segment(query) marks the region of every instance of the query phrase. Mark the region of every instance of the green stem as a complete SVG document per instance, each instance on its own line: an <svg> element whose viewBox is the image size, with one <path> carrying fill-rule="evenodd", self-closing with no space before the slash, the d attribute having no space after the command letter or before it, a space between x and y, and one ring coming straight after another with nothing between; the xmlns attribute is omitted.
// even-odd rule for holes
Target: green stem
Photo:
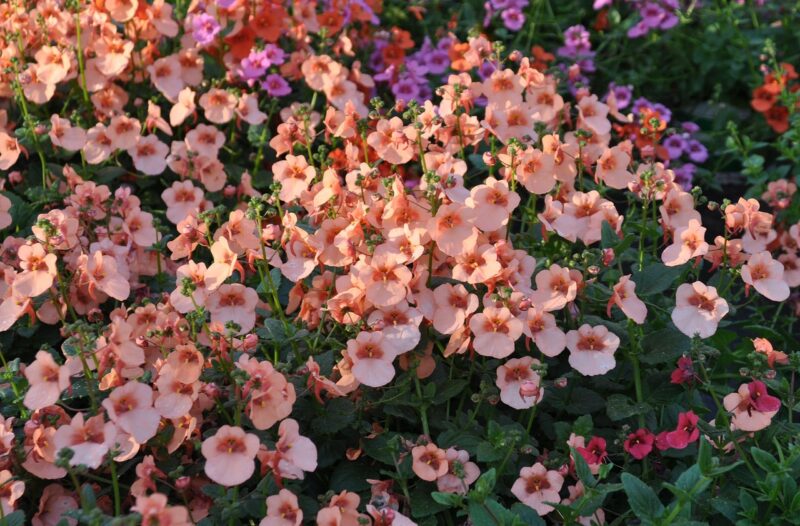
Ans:
<svg viewBox="0 0 800 526"><path fill-rule="evenodd" d="M118 477L115 460L112 457L110 460L110 466L112 478L112 484L114 504L115 516L119 517L121 514L121 507L120 490Z"/></svg>
<svg viewBox="0 0 800 526"><path fill-rule="evenodd" d="M418 375L416 373L416 367L412 373L414 376L415 387L417 395L420 400L420 414L422 422L423 428L423 434L428 437L431 437L430 433L428 421L427 416L427 402L423 401L421 386Z"/></svg>

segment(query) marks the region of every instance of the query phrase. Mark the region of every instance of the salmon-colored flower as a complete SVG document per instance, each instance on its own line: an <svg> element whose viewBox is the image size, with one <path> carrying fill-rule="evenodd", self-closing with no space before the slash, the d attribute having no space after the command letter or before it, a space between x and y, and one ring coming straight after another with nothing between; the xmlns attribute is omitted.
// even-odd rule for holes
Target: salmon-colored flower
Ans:
<svg viewBox="0 0 800 526"><path fill-rule="evenodd" d="M366 299L378 307L387 307L401 302L406 296L408 292L408 285L412 277L411 271L404 265L399 263L399 256L386 252L376 252L369 264L364 266L359 273L366 289Z"/></svg>
<svg viewBox="0 0 800 526"><path fill-rule="evenodd" d="M79 127L73 127L71 123L68 119L64 119L55 114L51 116L51 128L49 136L53 145L59 147L72 151L78 151L82 149L86 143L87 138L85 130Z"/></svg>
<svg viewBox="0 0 800 526"><path fill-rule="evenodd" d="M298 526L302 523L303 513L299 506L297 496L286 489L281 489L277 495L273 495L266 498L267 508L267 515L260 521L259 526Z"/></svg>
<svg viewBox="0 0 800 526"><path fill-rule="evenodd" d="M631 161L630 148L630 143L627 145L621 144L605 150L598 160L595 175L596 179L602 180L605 184L611 188L618 189L624 189L637 178L635 175L628 171L628 167Z"/></svg>
<svg viewBox="0 0 800 526"><path fill-rule="evenodd" d="M313 441L306 437L299 434L299 424L295 419L287 418L281 422L278 432L279 438L275 446L277 454L279 458L278 467L281 475L286 478L302 479L305 472L314 472L317 467L317 449Z"/></svg>
<svg viewBox="0 0 800 526"><path fill-rule="evenodd" d="M443 476L448 473L449 467L446 452L431 442L426 445L413 447L411 452L413 460L412 463L412 469L419 478L426 481L434 481L438 478Z"/></svg>
<svg viewBox="0 0 800 526"><path fill-rule="evenodd" d="M435 304L432 321L435 329L443 334L451 335L464 326L467 316L476 311L479 306L478 297L474 294L469 293L463 285L442 284L432 291Z"/></svg>
<svg viewBox="0 0 800 526"><path fill-rule="evenodd" d="M512 486L511 491L522 503L534 509L541 516L548 514L554 509L549 503L560 503L559 493L563 485L564 478L558 471L548 470L539 462L530 467L523 467L520 471L519 477Z"/></svg>
<svg viewBox="0 0 800 526"><path fill-rule="evenodd" d="M768 394L766 386L763 382L756 380L747 384L742 384L736 392L726 395L723 400L723 404L726 410L732 413L731 423L734 429L749 432L759 431L769 426L773 417L777 414L781 406L780 400Z"/></svg>
<svg viewBox="0 0 800 526"><path fill-rule="evenodd" d="M234 117L237 104L237 100L234 95L224 90L216 88L213 88L202 95L199 100L199 104L204 110L206 119L211 122L217 124L224 124L230 121Z"/></svg>
<svg viewBox="0 0 800 526"><path fill-rule="evenodd" d="M53 254L48 254L43 245L37 243L29 245L22 245L18 251L18 255L22 272L16 275L14 282L14 289L21 295L32 298L44 293L52 286L58 272L57 267L57 256Z"/></svg>
<svg viewBox="0 0 800 526"><path fill-rule="evenodd" d="M356 338L348 341L347 346L347 355L353 363L352 372L359 382L371 387L380 387L387 384L394 378L395 372L393 362L397 354L395 348L384 341L383 336L380 332L360 332Z"/></svg>
<svg viewBox="0 0 800 526"><path fill-rule="evenodd" d="M25 483L21 480L12 480L13 476L9 470L2 470L0 473L0 510L4 517L13 513L17 501L24 494L25 488Z"/></svg>
<svg viewBox="0 0 800 526"><path fill-rule="evenodd" d="M452 447L447 449L445 455L448 465L448 472L436 479L437 490L441 492L454 493L465 495L468 491L470 485L477 480L480 475L480 470L475 463L469 461L470 457L468 452L464 450L458 450Z"/></svg>
<svg viewBox="0 0 800 526"><path fill-rule="evenodd" d="M142 516L142 526L188 526L191 524L188 510L183 506L169 506L166 495L159 493L154 493L149 496L137 496L135 505L130 508Z"/></svg>
<svg viewBox="0 0 800 526"><path fill-rule="evenodd" d="M568 348L570 352L569 363L575 370L586 376L602 375L613 369L616 365L614 354L620 343L619 337L609 331L606 327L601 325L593 327L585 323L577 330L569 331L566 335Z"/></svg>
<svg viewBox="0 0 800 526"><path fill-rule="evenodd" d="M182 65L179 57L175 54L156 59L147 69L151 81L157 90L163 94L168 100L175 101L186 84L182 76Z"/></svg>
<svg viewBox="0 0 800 526"><path fill-rule="evenodd" d="M500 392L501 401L514 409L527 409L540 402L544 395L544 390L540 388L541 376L531 368L532 364L538 365L539 361L529 356L516 359L511 359L497 368L496 384Z"/></svg>
<svg viewBox="0 0 800 526"><path fill-rule="evenodd" d="M91 287L95 287L109 296L118 300L123 301L127 299L130 293L130 284L123 276L118 273L118 266L116 261L113 257L105 255L98 249L92 256L88 257L86 265L87 273Z"/></svg>
<svg viewBox="0 0 800 526"><path fill-rule="evenodd" d="M553 263L550 268L540 271L535 277L537 288L534 292L531 298L532 302L543 310L548 311L554 311L564 308L567 304L575 299L577 295L578 284L570 274L570 270Z"/></svg>
<svg viewBox="0 0 800 526"><path fill-rule="evenodd" d="M153 176L161 174L166 168L167 164L166 158L169 153L169 147L158 139L155 135L139 136L134 146L127 151L130 155L137 170L147 175Z"/></svg>
<svg viewBox="0 0 800 526"><path fill-rule="evenodd" d="M217 290L210 294L206 306L211 315L211 321L224 324L228 322L233 322L239 326L238 334L243 334L252 330L255 325L256 315L255 309L258 302L258 295L255 290L240 284L223 284Z"/></svg>
<svg viewBox="0 0 800 526"><path fill-rule="evenodd" d="M475 315L470 319L469 328L475 336L473 346L478 354L495 358L505 358L514 352L514 342L522 335L523 325L521 321L512 315L509 309L505 307L498 308L488 307L482 312Z"/></svg>
<svg viewBox="0 0 800 526"><path fill-rule="evenodd" d="M259 440L256 435L245 432L242 428L225 425L217 430L215 434L203 440L201 451L206 460L204 468L205 474L213 481L224 486L236 486L245 482L251 477L255 470L255 458L259 448Z"/></svg>
<svg viewBox="0 0 800 526"><path fill-rule="evenodd" d="M533 306L526 311L523 327L523 331L525 335L532 339L537 347L545 356L554 357L560 354L566 346L566 334L557 326L555 316L537 307Z"/></svg>
<svg viewBox="0 0 800 526"><path fill-rule="evenodd" d="M69 424L61 425L56 431L53 440L57 451L67 448L71 449L74 453L70 461L70 465L74 466L82 464L92 469L98 468L103 462L110 449L115 443L117 435L116 426L111 422L105 422L102 414L84 420L82 412L74 416Z"/></svg>
<svg viewBox="0 0 800 526"><path fill-rule="evenodd" d="M316 171L314 167L309 165L305 157L301 155L297 156L289 154L285 159L277 162L272 167L274 181L281 183L281 190L278 198L285 202L290 202L301 197L304 192L308 189L309 185L316 175Z"/></svg>
<svg viewBox="0 0 800 526"><path fill-rule="evenodd" d="M729 311L728 305L724 298L719 297L715 288L698 281L691 284L685 283L679 286L676 293L676 306L671 315L672 321L679 330L691 338L697 335L702 338L708 338L716 332L719 322Z"/></svg>
<svg viewBox="0 0 800 526"><path fill-rule="evenodd" d="M466 206L475 210L473 224L485 232L497 230L507 224L511 213L519 204L520 198L517 193L509 190L508 182L504 180L498 180L490 177L485 180L484 184L473 187L470 192L470 196L466 201Z"/></svg>
<svg viewBox="0 0 800 526"><path fill-rule="evenodd" d="M59 400L61 392L68 388L70 374L67 366L60 366L56 363L51 354L45 351L38 351L34 362L25 368L24 374L30 385L23 402L25 406L32 410L38 410L54 404Z"/></svg>
<svg viewBox="0 0 800 526"><path fill-rule="evenodd" d="M178 92L177 101L170 110L169 117L170 125L174 127L183 124L184 120L196 112L195 98L195 93L190 87L185 87Z"/></svg>
<svg viewBox="0 0 800 526"><path fill-rule="evenodd" d="M78 523L77 519L63 517L66 513L73 510L77 510L79 506L77 497L72 493L59 484L50 484L44 488L39 501L39 505L37 513L32 518L31 526L57 526L60 522L66 520L67 526L76 526Z"/></svg>
<svg viewBox="0 0 800 526"><path fill-rule="evenodd" d="M678 227L675 231L672 244L666 247L661 256L662 260L666 266L677 266L687 262L692 259L704 256L709 251L709 245L705 242L704 237L706 229L702 227L699 221L691 219L686 227Z"/></svg>
<svg viewBox="0 0 800 526"><path fill-rule="evenodd" d="M21 148L17 139L11 136L3 130L0 129L0 170L9 170L17 161L21 152Z"/></svg>
<svg viewBox="0 0 800 526"><path fill-rule="evenodd" d="M447 255L454 256L459 254L477 238L477 231L472 223L474 210L458 204L448 204L440 207L432 221L430 236L437 243L437 247Z"/></svg>
<svg viewBox="0 0 800 526"><path fill-rule="evenodd" d="M769 252L764 251L751 256L748 261L741 269L741 276L747 287L753 286L760 294L773 301L780 302L785 301L790 296L790 290L788 285L784 279L784 265L779 261L774 260Z"/></svg>
<svg viewBox="0 0 800 526"><path fill-rule="evenodd" d="M767 356L768 364L769 368L774 368L776 363L783 365L789 364L789 358L787 354L781 351L775 350L771 342L765 338L754 338L752 341L756 352L763 354Z"/></svg>
<svg viewBox="0 0 800 526"><path fill-rule="evenodd" d="M157 410L153 408L153 390L149 385L135 381L131 381L114 389L109 396L102 404L112 421L116 423L119 428L133 436L139 444L145 444L150 438L155 437L161 418Z"/></svg>
<svg viewBox="0 0 800 526"><path fill-rule="evenodd" d="M195 187L189 179L182 181L176 181L168 188L163 191L161 196L167 206L166 215L168 220L177 225L188 216L197 213L204 205L203 201L204 193L200 188Z"/></svg>
<svg viewBox="0 0 800 526"><path fill-rule="evenodd" d="M627 317L639 325L643 324L647 315L647 308L644 302L637 297L635 291L636 283L631 280L629 275L620 276L619 282L613 287L613 294L608 303L607 312L609 318L612 305L619 307Z"/></svg>

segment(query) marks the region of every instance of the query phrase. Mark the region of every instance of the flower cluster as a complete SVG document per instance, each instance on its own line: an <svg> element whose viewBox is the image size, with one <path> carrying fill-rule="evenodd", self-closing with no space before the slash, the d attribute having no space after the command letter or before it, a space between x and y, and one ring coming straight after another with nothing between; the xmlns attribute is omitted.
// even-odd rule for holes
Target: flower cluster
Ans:
<svg viewBox="0 0 800 526"><path fill-rule="evenodd" d="M771 183L763 197L712 203L672 163L684 157L701 164L708 154L691 122L669 130L670 110L613 85L604 99L570 74L565 83L542 49L531 59L478 33L463 39L451 31L414 40L412 27L373 31L384 6L376 1L167 3L126 0L95 2L37 0L1 6L2 43L0 168L8 173L0 199L0 326L4 409L0 421L0 512L40 524L141 520L141 524L372 524L376 526L434 524L466 515L477 525L487 513L529 520L558 510L585 524L606 522L596 479L619 476L610 457L655 458L654 452L715 445L723 462L737 468L743 442L772 423L783 407L777 374L794 366L774 336L795 323L780 308L800 303L790 289L800 286L800 220L788 212L797 186L788 181ZM736 323L771 337L748 340L746 383L711 385L708 363L727 367L715 350L738 339ZM589 33L573 25L557 55L576 61L579 73L595 71ZM511 32L523 27L526 2L491 2ZM657 377L675 401L663 415L644 400ZM574 426L554 419L585 412L573 395L600 405ZM714 396L715 408L705 407L693 397L698 385ZM607 412L601 395L591 389L609 389Z"/></svg>

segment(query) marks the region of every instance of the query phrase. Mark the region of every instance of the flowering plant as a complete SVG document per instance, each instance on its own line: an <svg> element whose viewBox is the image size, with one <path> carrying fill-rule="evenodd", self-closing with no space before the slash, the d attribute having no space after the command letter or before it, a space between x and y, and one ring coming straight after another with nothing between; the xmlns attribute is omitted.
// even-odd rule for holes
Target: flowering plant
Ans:
<svg viewBox="0 0 800 526"><path fill-rule="evenodd" d="M417 39L414 24L379 26L387 6L375 0L345 0L324 3L228 0L202 2L19 0L2 5L0 168L5 174L0 202L0 354L3 380L0 425L0 521L7 524L172 524L349 525L606 523L634 516L647 525L709 521L711 508L727 522L760 520L762 514L794 520L797 463L795 322L798 314L800 223L794 182L772 177L762 198L712 201L690 175L710 155L691 120L672 126L670 110L619 85L594 94L587 66L594 57L585 26L574 25L555 56L538 47L532 58L486 33L460 34L458 26ZM485 28L498 10L506 32L522 29L528 4L489 2Z"/></svg>

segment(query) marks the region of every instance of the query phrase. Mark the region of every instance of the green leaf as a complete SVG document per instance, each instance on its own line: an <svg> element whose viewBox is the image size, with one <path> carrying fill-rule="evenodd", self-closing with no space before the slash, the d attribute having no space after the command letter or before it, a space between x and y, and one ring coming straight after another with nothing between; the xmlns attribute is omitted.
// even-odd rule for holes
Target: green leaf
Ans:
<svg viewBox="0 0 800 526"><path fill-rule="evenodd" d="M415 491L411 494L411 514L414 519L418 519L430 516L446 509L449 506L437 502L432 496L430 491L422 486L418 486Z"/></svg>
<svg viewBox="0 0 800 526"><path fill-rule="evenodd" d="M725 499L717 497L711 497L708 501L712 508L718 512L730 521L732 522L736 522L738 513L738 507L735 502Z"/></svg>
<svg viewBox="0 0 800 526"><path fill-rule="evenodd" d="M641 362L648 364L673 363L682 355L691 350L691 340L678 330L670 328L665 328L646 335L641 341L641 347L642 353L640 357Z"/></svg>
<svg viewBox="0 0 800 526"><path fill-rule="evenodd" d="M4 518L0 520L0 526L23 526L25 523L25 514L22 510L18 510L4 516Z"/></svg>
<svg viewBox="0 0 800 526"><path fill-rule="evenodd" d="M463 379L455 379L453 380L448 380L442 383L438 390L434 399L434 405L441 404L454 397L462 393L464 389L468 384L468 381Z"/></svg>
<svg viewBox="0 0 800 526"><path fill-rule="evenodd" d="M603 221L601 225L601 248L611 248L615 246L620 240L616 233L611 226L608 221Z"/></svg>
<svg viewBox="0 0 800 526"><path fill-rule="evenodd" d="M684 265L672 267L668 267L660 263L656 262L650 264L641 271L634 270L632 279L636 284L636 291L637 295L642 296L657 294L669 289L676 281L683 271Z"/></svg>
<svg viewBox="0 0 800 526"><path fill-rule="evenodd" d="M480 476L476 482L472 491L470 491L469 496L472 501L483 502L494 489L496 482L496 472L495 468L491 468Z"/></svg>
<svg viewBox="0 0 800 526"><path fill-rule="evenodd" d="M623 488L628 498L628 502L632 510L637 517L641 519L648 519L652 520L661 516L664 511L664 507L653 490L637 477L629 473L623 473L621 477Z"/></svg>
<svg viewBox="0 0 800 526"><path fill-rule="evenodd" d="M778 462L771 454L766 451L756 447L752 447L750 450L751 455L758 466L768 473L776 473L780 471L780 466Z"/></svg>
<svg viewBox="0 0 800 526"><path fill-rule="evenodd" d="M637 403L625 395L617 394L611 394L606 401L606 411L610 419L617 421L637 415L646 413L652 409L646 402Z"/></svg>
<svg viewBox="0 0 800 526"><path fill-rule="evenodd" d="M597 481L591 472L591 470L583 456L574 448L570 446L570 448L575 465L576 473L581 481L583 482L586 487L594 487L597 483Z"/></svg>
<svg viewBox="0 0 800 526"><path fill-rule="evenodd" d="M312 421L312 429L319 433L328 435L336 433L348 426L355 420L356 411L353 402L346 398L334 398L326 404L324 412Z"/></svg>
<svg viewBox="0 0 800 526"><path fill-rule="evenodd" d="M279 320L275 318L266 318L263 323L264 323L263 327L257 329L256 331L258 335L268 341L283 342L287 337L284 328L283 323Z"/></svg>
<svg viewBox="0 0 800 526"><path fill-rule="evenodd" d="M431 496L434 501L444 506L453 508L457 508L462 506L463 502L463 498L461 495L454 493L447 493L435 491L431 493Z"/></svg>
<svg viewBox="0 0 800 526"><path fill-rule="evenodd" d="M539 516L537 512L528 506L518 502L511 506L511 511L523 521L525 525L536 526L545 526L545 521Z"/></svg>

